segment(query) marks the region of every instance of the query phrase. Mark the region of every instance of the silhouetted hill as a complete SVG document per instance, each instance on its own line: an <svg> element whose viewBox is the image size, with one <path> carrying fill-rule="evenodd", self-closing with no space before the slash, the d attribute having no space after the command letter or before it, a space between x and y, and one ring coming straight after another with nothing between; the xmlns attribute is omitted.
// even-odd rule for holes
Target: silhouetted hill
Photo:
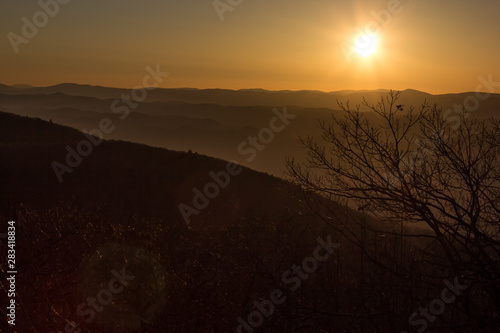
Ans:
<svg viewBox="0 0 500 333"><path fill-rule="evenodd" d="M15 87L2 84L0 84L0 91L3 92L7 92L16 90L18 88L15 88Z"/></svg>
<svg viewBox="0 0 500 333"><path fill-rule="evenodd" d="M404 295L439 294L443 276L449 276L438 263L442 255L431 239L402 239L400 224L387 224L388 233L382 235L372 229L376 222L379 230L385 225L339 204L300 190L283 180L245 168L227 182L218 177L222 188L214 189L216 182L210 172L218 173L229 168L226 161L191 153L173 151L129 142L105 140L90 150L81 142L98 140L73 129L41 120L0 112L0 220L16 220L16 268L20 273L16 286L17 314L16 329L20 332L53 332L68 331L67 326L76 325L84 332L239 332L243 321L252 321L256 311L272 312L272 316L262 316L261 326L268 332L287 332L294 326L304 332L330 331L367 332L368 323L373 323L384 332L397 331L408 327L408 318L422 302L420 297L400 297ZM200 209L187 226L179 211L181 202ZM106 288L113 291L113 301L93 311L88 302L105 298ZM53 168L54 161L70 165L72 170L59 182ZM129 278L120 292L111 281L118 273ZM68 149L80 150L85 156L77 163L75 155L67 162ZM421 249L433 252L432 263L420 259ZM208 203L199 198L193 203L197 189L211 197ZM276 292L282 293L278 303L265 303L276 296ZM430 282L422 285L422 275ZM6 306L0 312L6 317ZM1 292L8 292L5 283ZM430 283L438 287L429 290ZM447 313L440 318L451 318Z"/></svg>
<svg viewBox="0 0 500 333"><path fill-rule="evenodd" d="M136 215L167 218L172 223L184 223L178 207L180 203L192 204L194 188L202 188L212 180L208 173L226 170L227 162L198 154L171 151L122 141L105 141L94 147L90 155L82 158L82 163L71 172L63 174L63 183L59 182L52 165L54 161L66 164L67 146L77 151L77 144L90 139L74 129L44 121L0 112L0 143L1 203L10 205L3 210L16 208L21 204L30 207L47 208L59 202L76 202L88 209L101 209L106 214L132 216ZM227 224L236 222L233 218L249 210L258 210L275 217L296 204L289 193L292 188L282 180L244 168L241 174L232 178L229 186L216 199L212 200L204 213L193 217L193 221L204 221L206 216L217 217L215 224Z"/></svg>

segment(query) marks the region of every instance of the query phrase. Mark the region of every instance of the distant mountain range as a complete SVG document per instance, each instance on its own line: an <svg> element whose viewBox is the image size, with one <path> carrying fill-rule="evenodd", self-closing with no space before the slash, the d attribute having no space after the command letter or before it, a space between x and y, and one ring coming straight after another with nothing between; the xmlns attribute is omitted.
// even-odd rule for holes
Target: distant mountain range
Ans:
<svg viewBox="0 0 500 333"><path fill-rule="evenodd" d="M365 98L370 102L378 99L380 95L388 92L388 90L347 90L331 92L314 91L310 90L292 91L287 90L279 91L272 91L261 89L243 89L239 90L217 89L173 88L158 88L148 92L147 102L181 102L197 104L217 104L223 106L274 106L285 105L315 108L337 108L337 100L349 100L354 104L358 104ZM27 85L21 85L10 86L0 84L0 93L11 94L49 94L62 93L66 95L92 97L102 99L112 99L119 98L122 93L126 94L130 92L130 89L115 88L67 83L44 87L34 87ZM445 107L450 106L450 102L460 103L473 92L454 94L433 95L412 89L408 89L403 92L403 102L410 104L420 103L426 98L431 104L436 103Z"/></svg>
<svg viewBox="0 0 500 333"><path fill-rule="evenodd" d="M326 92L314 91L270 91L259 89L234 90L181 88L177 89L156 89L149 91L146 99L133 108L126 119L121 120L118 114L113 112L113 103L126 95L130 95L130 90L77 84L62 84L48 87L12 86L0 85L0 109L15 114L35 117L87 131L97 127L102 118L110 118L116 125L116 129L105 138L125 140L182 151L192 151L227 160L235 160L253 169L282 176L284 171L283 162L285 156L293 156L300 160L305 156L298 143L299 137L311 136L318 137L322 134L317 127L318 120L329 121L332 114L340 115L337 101L350 103L353 108L365 99L370 103L377 103L387 90ZM250 155L242 154L238 147L251 136L257 136L260 130L267 127L274 114L273 109L283 110L285 106L289 113L297 116L284 130L274 135L273 139L250 161ZM414 90L404 90L399 102L407 107L412 106L419 107L425 100L430 104L436 104L446 109L463 103L466 98L474 93L434 95ZM481 101L479 109L475 114L479 118L497 116L500 105L500 94L491 94L488 99Z"/></svg>

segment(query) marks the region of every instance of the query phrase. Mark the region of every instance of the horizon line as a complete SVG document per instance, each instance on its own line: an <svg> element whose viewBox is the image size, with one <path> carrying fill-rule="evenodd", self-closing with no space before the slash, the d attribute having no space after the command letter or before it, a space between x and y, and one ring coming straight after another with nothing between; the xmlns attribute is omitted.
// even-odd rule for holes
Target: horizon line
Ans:
<svg viewBox="0 0 500 333"><path fill-rule="evenodd" d="M197 90L201 91L206 90L223 90L239 92L240 91L253 91L276 92L312 92L328 94L343 93L361 93L382 92L397 91L401 92L410 91L436 96L441 95L457 95L461 94L474 93L473 91L452 92L442 93L431 93L413 88L399 89L389 89L385 88L369 89L347 89L331 91L327 91L315 89L298 89L300 90L282 89L277 90L262 88L204 88L180 86L182 87L156 87L153 89L174 90ZM39 88L50 88L58 86L69 85L93 87L97 88L127 90L132 90L135 88L125 87L105 86L101 85L66 82L44 86L37 86L29 84L8 84L0 83L0 87L1 85L20 90ZM18 86L27 86L23 88Z"/></svg>

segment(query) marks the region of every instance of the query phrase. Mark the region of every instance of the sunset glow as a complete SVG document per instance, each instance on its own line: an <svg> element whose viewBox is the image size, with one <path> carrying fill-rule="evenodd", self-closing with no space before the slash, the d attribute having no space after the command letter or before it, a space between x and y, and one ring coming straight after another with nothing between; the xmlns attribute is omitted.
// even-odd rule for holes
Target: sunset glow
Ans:
<svg viewBox="0 0 500 333"><path fill-rule="evenodd" d="M37 15L42 9L37 2L2 2L0 28L4 35L0 42L2 84L25 84L45 86L66 82L127 88L135 86L145 66L159 64L172 74L161 87L226 88L230 89L259 88L274 90L312 90L333 91L345 89L402 89L411 88L432 93L464 92L475 89L478 75L500 73L500 44L491 42L497 39L499 2L489 1L481 4L448 0L438 2L365 0L310 3L297 0L259 3L243 2L216 8L212 2L185 1L179 2L150 0L125 2L116 0L102 1L92 0L83 2L71 1L60 5L54 17Z"/></svg>

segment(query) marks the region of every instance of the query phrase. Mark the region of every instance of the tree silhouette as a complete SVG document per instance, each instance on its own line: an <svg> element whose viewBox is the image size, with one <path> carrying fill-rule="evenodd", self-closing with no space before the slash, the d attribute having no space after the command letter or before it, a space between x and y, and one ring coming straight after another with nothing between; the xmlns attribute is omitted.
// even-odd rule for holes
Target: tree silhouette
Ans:
<svg viewBox="0 0 500 333"><path fill-rule="evenodd" d="M307 150L308 158L304 164L296 163L294 159L287 159L288 174L293 181L307 190L338 199L342 199L352 207L361 207L380 220L401 225L401 235L407 237L429 237L440 244L446 260L438 264L470 284L477 283L492 303L497 321L500 310L500 225L499 196L500 192L499 163L499 122L492 119L480 121L464 113L459 115L460 126L454 126L443 115L442 109L425 103L418 108L410 107L405 111L398 102L401 93L392 91L376 104L365 103L353 109L348 103L338 105L344 113L344 118L333 118L331 123L319 122L322 133L322 142L310 137L301 140L302 146ZM466 310L471 317L477 301L470 293L466 301ZM409 233L409 227L422 226ZM387 229L378 231L387 233Z"/></svg>

